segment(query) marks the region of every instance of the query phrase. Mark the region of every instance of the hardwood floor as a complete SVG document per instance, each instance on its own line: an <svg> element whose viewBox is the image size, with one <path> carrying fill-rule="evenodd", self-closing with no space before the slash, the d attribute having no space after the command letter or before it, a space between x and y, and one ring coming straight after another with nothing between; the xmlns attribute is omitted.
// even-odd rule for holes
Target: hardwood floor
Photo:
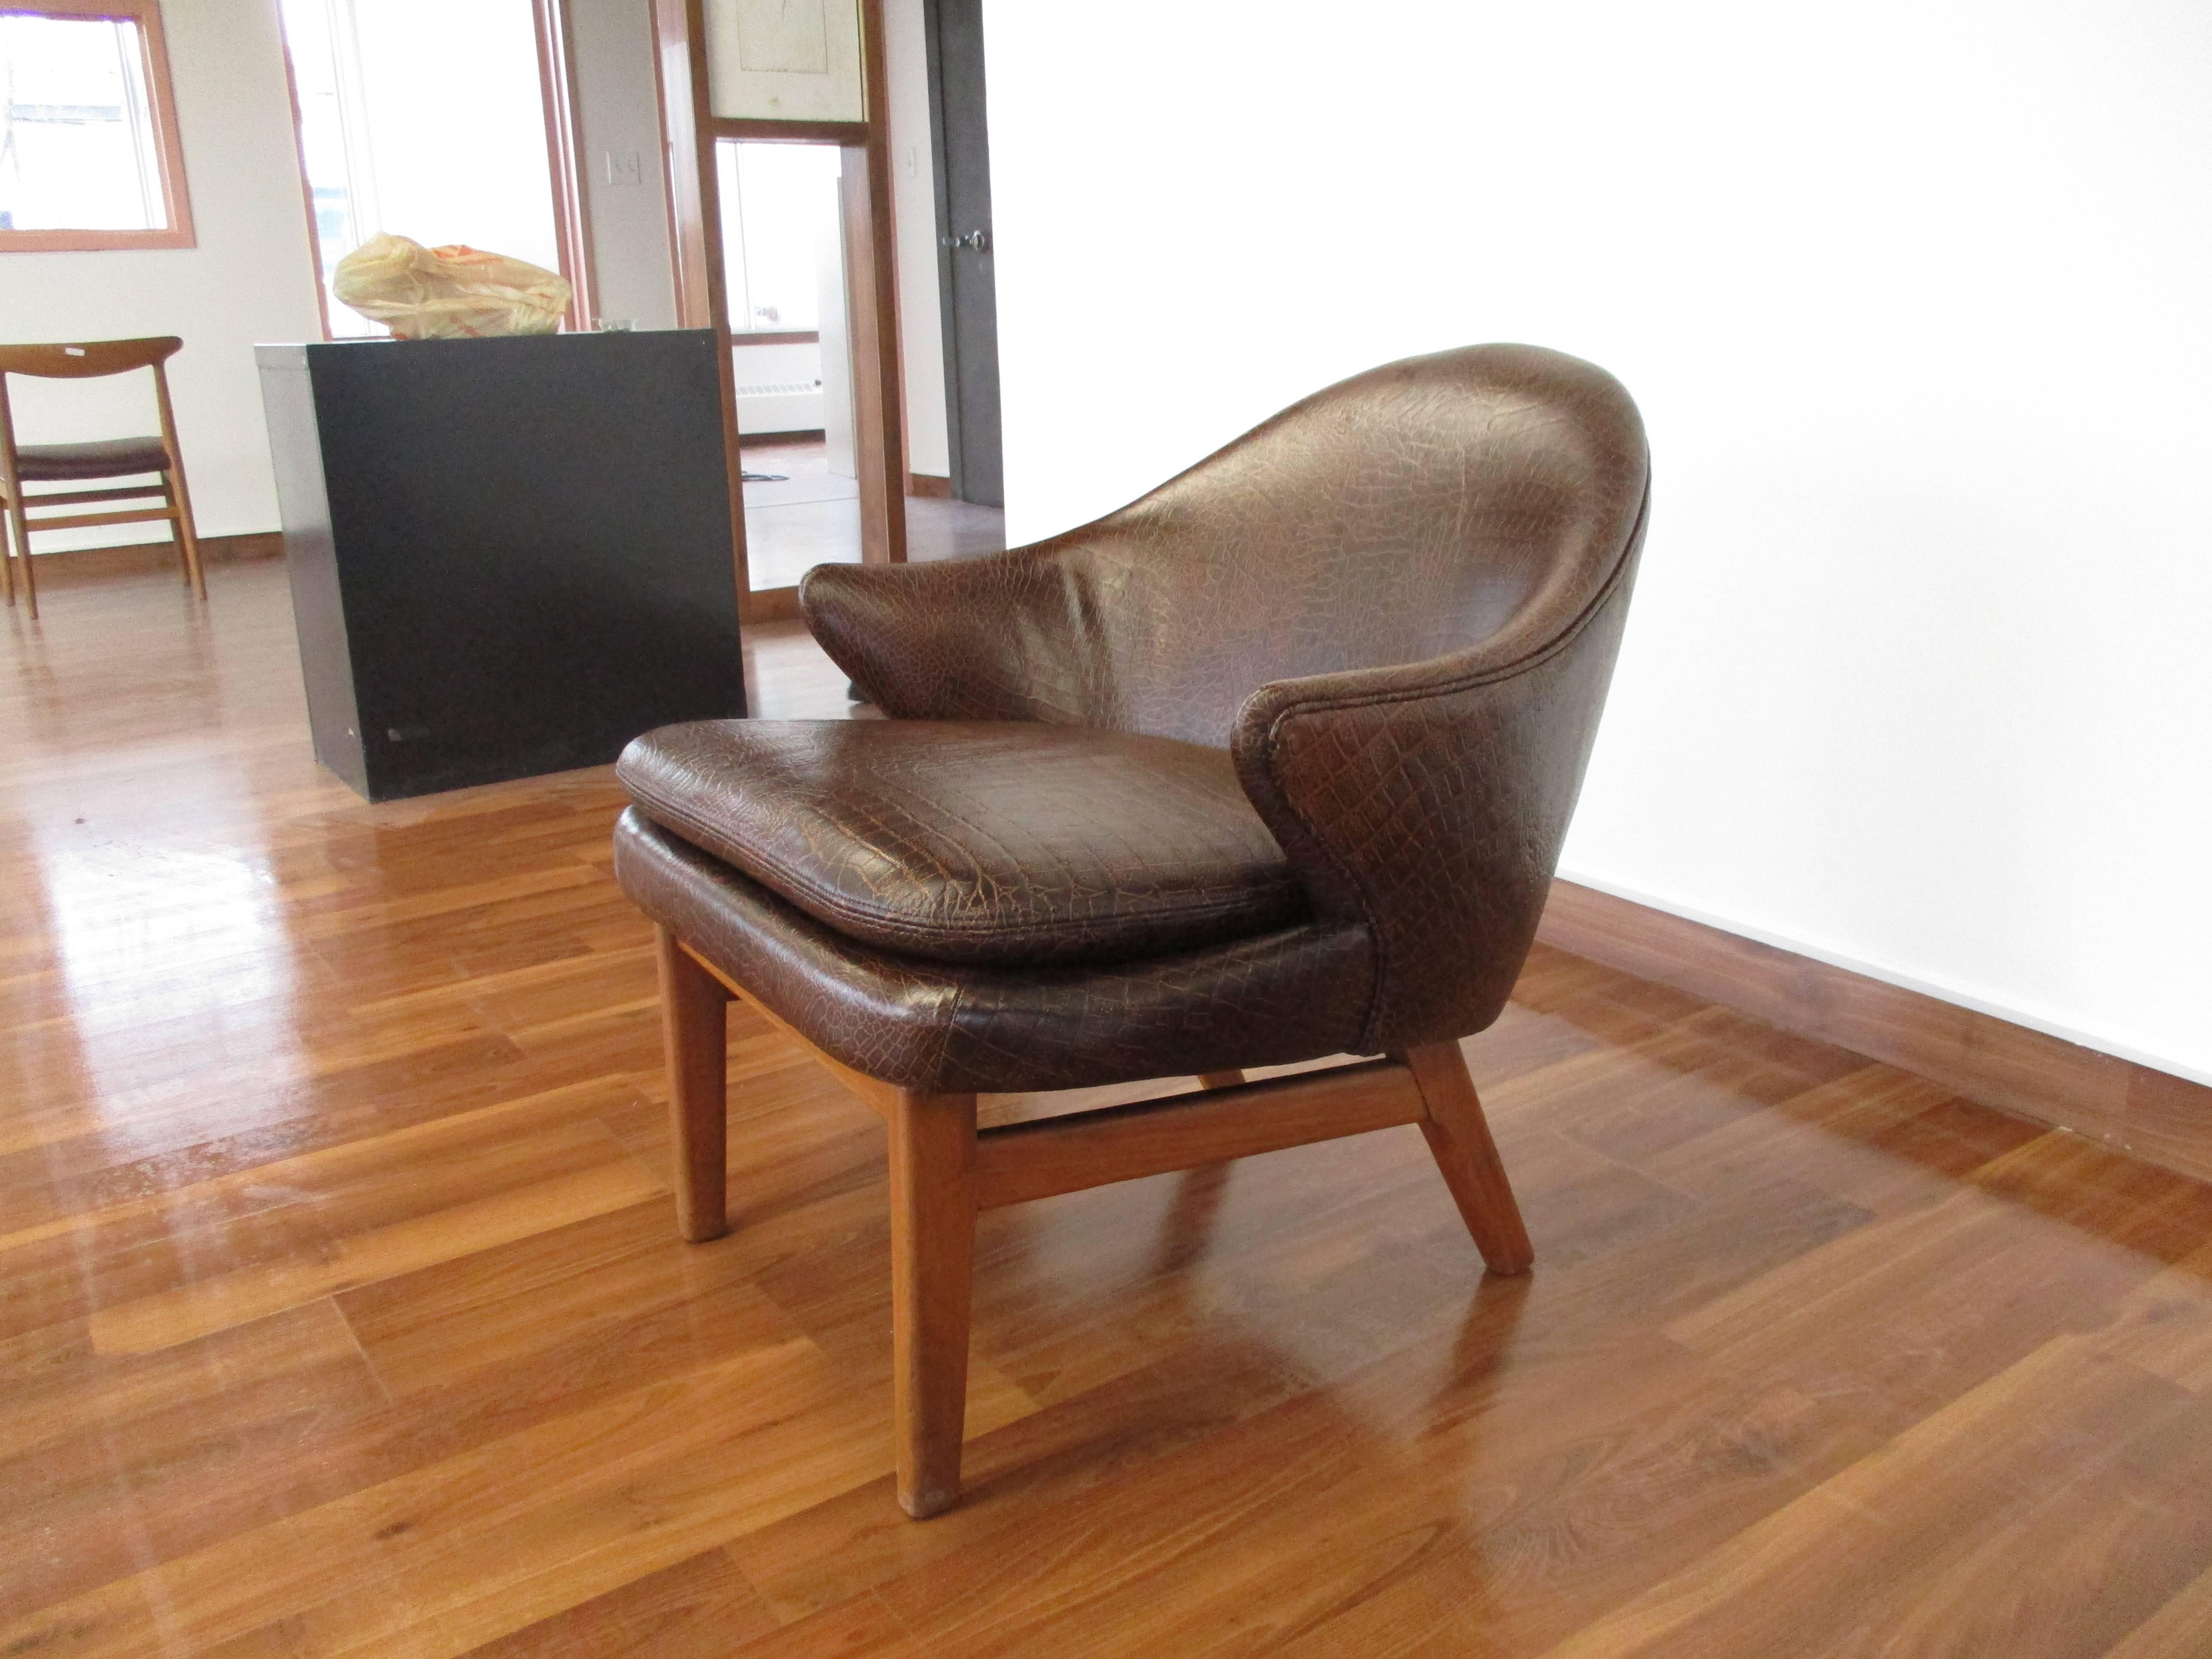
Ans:
<svg viewBox="0 0 2212 1659"><path fill-rule="evenodd" d="M1540 947L1504 1020L1466 1048L1538 1252L1531 1276L1489 1280L1415 1127L988 1212L981 1219L965 1502L923 1524L893 1504L885 1145L877 1119L742 1009L731 1020L731 1237L684 1245L671 1198L652 934L607 877L613 783L598 770L369 808L311 764L281 566L216 566L204 613L166 575L54 588L42 623L0 622L0 1655L759 1657L763 1656L1976 1656L2197 1659L2212 1651L2212 1188L1677 992ZM843 713L842 678L790 627L755 636L756 704L765 714Z"/></svg>
<svg viewBox="0 0 2212 1659"><path fill-rule="evenodd" d="M743 449L745 469L768 476L744 485L750 575L755 590L793 586L817 562L858 562L862 548L858 482L829 471L825 446L819 438L793 440L764 437L748 441ZM999 550L1005 547L1004 510L943 498L909 496L907 501L908 558L920 562Z"/></svg>

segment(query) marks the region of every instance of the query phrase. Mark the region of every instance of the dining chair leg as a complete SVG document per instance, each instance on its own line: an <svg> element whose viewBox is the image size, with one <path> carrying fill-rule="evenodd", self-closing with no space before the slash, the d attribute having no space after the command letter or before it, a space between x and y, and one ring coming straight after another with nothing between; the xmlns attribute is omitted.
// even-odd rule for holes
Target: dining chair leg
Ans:
<svg viewBox="0 0 2212 1659"><path fill-rule="evenodd" d="M975 1217L975 1181L976 1101L973 1094L937 1094L901 1090L890 1116L896 1496L902 1509L914 1518L925 1518L952 1506L959 1496L969 1353Z"/></svg>
<svg viewBox="0 0 2212 1659"><path fill-rule="evenodd" d="M173 546L178 558L180 578L186 586L191 586L191 561L186 550L182 517L178 509L172 475L165 471L158 475L164 507L169 516Z"/></svg>
<svg viewBox="0 0 2212 1659"><path fill-rule="evenodd" d="M153 369L161 429L168 465L161 471L165 492L176 514L172 523L183 550L187 577L200 600L205 601L206 592L196 531L163 358L157 358L149 365Z"/></svg>
<svg viewBox="0 0 2212 1659"><path fill-rule="evenodd" d="M668 1075L678 1226L684 1238L704 1243L726 1234L726 1093L727 990L684 951L671 929L658 929L659 967L664 1041Z"/></svg>
<svg viewBox="0 0 2212 1659"><path fill-rule="evenodd" d="M1428 1113L1421 1127L1438 1168L1489 1270L1502 1275L1518 1274L1532 1266L1534 1252L1458 1043L1448 1042L1408 1048L1404 1054Z"/></svg>
<svg viewBox="0 0 2212 1659"><path fill-rule="evenodd" d="M36 622L40 614L27 519L20 495L11 506L7 516L12 522L15 545L18 551L24 595L30 619Z"/></svg>
<svg viewBox="0 0 2212 1659"><path fill-rule="evenodd" d="M179 544L184 579L203 602L207 597L201 556L186 487L180 466L161 473L166 501L173 513L173 531Z"/></svg>

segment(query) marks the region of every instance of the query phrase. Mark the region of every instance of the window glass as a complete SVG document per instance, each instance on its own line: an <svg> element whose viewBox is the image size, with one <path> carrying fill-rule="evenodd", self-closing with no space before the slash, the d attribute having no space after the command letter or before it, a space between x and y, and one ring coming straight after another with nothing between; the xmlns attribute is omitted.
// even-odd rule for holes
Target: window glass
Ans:
<svg viewBox="0 0 2212 1659"><path fill-rule="evenodd" d="M337 261L368 238L362 222L374 216L362 212L356 199L362 183L349 161L345 118L348 106L340 100L338 64L332 38L329 9L324 0L283 0L283 16L299 113L302 158L308 182L321 274L326 287Z"/></svg>
<svg viewBox="0 0 2212 1659"><path fill-rule="evenodd" d="M146 52L139 25L131 20L54 17L0 13L0 230L161 230L167 228L155 124L146 83Z"/></svg>
<svg viewBox="0 0 2212 1659"><path fill-rule="evenodd" d="M840 151L835 146L724 141L716 146L729 319L733 331L819 329L825 281L833 295L842 280L839 212Z"/></svg>
<svg viewBox="0 0 2212 1659"><path fill-rule="evenodd" d="M558 270L561 267L535 18L528 0L281 0L300 111L303 153L325 283L338 260L373 234L391 232L432 246L459 242ZM386 331L332 300L329 313L333 333L356 337Z"/></svg>

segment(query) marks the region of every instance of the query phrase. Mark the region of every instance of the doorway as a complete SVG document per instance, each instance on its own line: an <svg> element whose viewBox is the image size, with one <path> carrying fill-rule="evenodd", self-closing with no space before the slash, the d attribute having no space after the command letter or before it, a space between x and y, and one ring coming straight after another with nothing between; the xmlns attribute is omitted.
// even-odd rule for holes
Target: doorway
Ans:
<svg viewBox="0 0 2212 1659"><path fill-rule="evenodd" d="M860 563L905 562L904 437L901 408L881 31L882 0L860 0L854 8L799 8L791 14L805 25L793 33L780 0L653 0L660 111L666 149L678 319L684 327L713 329L723 350L723 434L728 455L740 617L751 623L798 616L794 570L767 569L754 576L743 472L783 473L784 467L748 465L737 395L739 353L768 343L760 327L763 306L783 315L781 301L756 299L749 276L741 301L746 315L731 314L740 296L723 269L730 243L722 206L725 143L740 146L727 164L744 185L749 143L811 149L836 156L844 305L817 308L815 334L843 321L846 349L817 337L823 397L824 469L839 358L848 363ZM817 244L817 270L827 261L827 240Z"/></svg>
<svg viewBox="0 0 2212 1659"><path fill-rule="evenodd" d="M845 149L830 144L725 138L715 144L725 306L729 322L750 592L790 588L816 563L860 562L862 537L842 199Z"/></svg>
<svg viewBox="0 0 2212 1659"><path fill-rule="evenodd" d="M994 508L1005 506L993 229L981 0L924 0L938 234L939 285L951 491L955 499Z"/></svg>

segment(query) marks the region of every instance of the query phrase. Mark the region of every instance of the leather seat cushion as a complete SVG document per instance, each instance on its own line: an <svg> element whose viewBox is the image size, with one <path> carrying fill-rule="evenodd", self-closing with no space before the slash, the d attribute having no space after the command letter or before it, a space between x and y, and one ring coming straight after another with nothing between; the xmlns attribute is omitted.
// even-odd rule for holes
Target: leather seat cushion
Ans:
<svg viewBox="0 0 2212 1659"><path fill-rule="evenodd" d="M18 472L22 480L43 482L102 478L163 471L169 465L162 440L157 436L19 447Z"/></svg>
<svg viewBox="0 0 2212 1659"><path fill-rule="evenodd" d="M1012 968L933 963L884 952L823 925L722 861L631 811L624 812L614 836L614 872L627 896L826 1054L866 1075L908 1088L940 1091L1025 1092L1293 1062L1356 1049L1375 980L1372 949L1364 926L1313 921L1164 957L1093 965Z"/></svg>
<svg viewBox="0 0 2212 1659"><path fill-rule="evenodd" d="M1243 792L1226 752L1165 738L1032 721L720 721L666 726L636 739L617 763L618 777L646 817L728 863L838 933L900 955L946 962L1019 965L1107 962L1158 956L1282 928L1308 915L1301 882Z"/></svg>

